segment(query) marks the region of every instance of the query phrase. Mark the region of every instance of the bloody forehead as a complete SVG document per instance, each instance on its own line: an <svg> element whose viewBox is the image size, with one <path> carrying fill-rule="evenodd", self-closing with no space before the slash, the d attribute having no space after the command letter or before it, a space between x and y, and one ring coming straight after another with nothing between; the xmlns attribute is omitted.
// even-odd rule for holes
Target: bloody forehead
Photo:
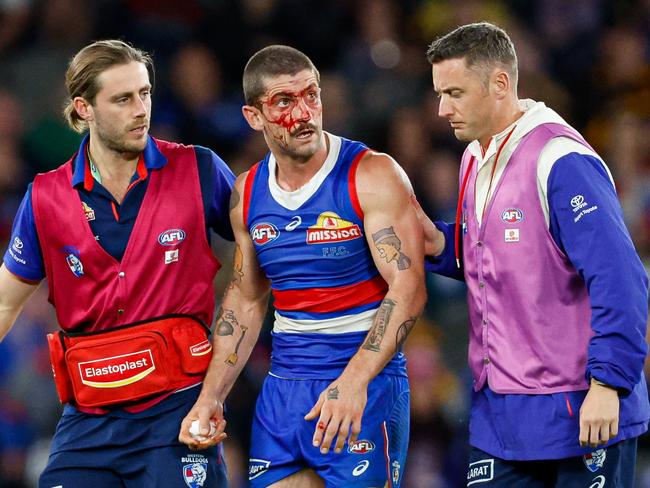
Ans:
<svg viewBox="0 0 650 488"><path fill-rule="evenodd" d="M310 72L303 72L294 76L284 75L270 79L266 78L266 97L272 97L281 94L294 95L303 94L307 90L314 87L318 87L318 80L314 73Z"/></svg>

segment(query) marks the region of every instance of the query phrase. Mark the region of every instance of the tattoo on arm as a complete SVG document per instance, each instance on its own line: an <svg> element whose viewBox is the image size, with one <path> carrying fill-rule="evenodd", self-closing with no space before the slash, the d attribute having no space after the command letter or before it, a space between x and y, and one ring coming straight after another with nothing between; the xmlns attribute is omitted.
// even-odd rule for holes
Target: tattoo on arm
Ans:
<svg viewBox="0 0 650 488"><path fill-rule="evenodd" d="M405 254L401 252L401 241L394 232L394 228L391 226L380 230L372 234L372 238L381 258L382 258L388 263L395 261L399 270L404 270L410 268L411 264L410 258Z"/></svg>
<svg viewBox="0 0 650 488"><path fill-rule="evenodd" d="M417 320L417 317L411 317L400 325L398 329L396 334L396 338L397 350L400 350L403 346L403 345L414 326Z"/></svg>
<svg viewBox="0 0 650 488"><path fill-rule="evenodd" d="M243 255L240 246L236 245L234 254L233 263L233 267L231 280L229 284L228 289L232 289L236 284L240 283L244 274L242 270L243 270Z"/></svg>
<svg viewBox="0 0 650 488"><path fill-rule="evenodd" d="M235 350L233 353L229 355L225 362L228 366L234 367L238 361L238 351L241 344L247 331L247 327L241 325L242 333L236 345Z"/></svg>
<svg viewBox="0 0 650 488"><path fill-rule="evenodd" d="M393 310L396 304L396 302L390 299L384 299L379 308L376 315L372 326L362 347L364 349L376 352L380 352L380 345L382 341L388 324Z"/></svg>
<svg viewBox="0 0 650 488"><path fill-rule="evenodd" d="M327 394L327 399L330 400L334 400L338 399L339 395L339 391L337 386L333 386L335 387L328 389Z"/></svg>
<svg viewBox="0 0 650 488"><path fill-rule="evenodd" d="M234 327L239 325L236 319L233 311L228 309L221 309L220 320L217 327L216 333L220 336L228 336L233 335L234 331Z"/></svg>
<svg viewBox="0 0 650 488"><path fill-rule="evenodd" d="M240 200L240 195L236 188L234 187L233 186L230 199L230 203L229 210L230 212L239 204Z"/></svg>

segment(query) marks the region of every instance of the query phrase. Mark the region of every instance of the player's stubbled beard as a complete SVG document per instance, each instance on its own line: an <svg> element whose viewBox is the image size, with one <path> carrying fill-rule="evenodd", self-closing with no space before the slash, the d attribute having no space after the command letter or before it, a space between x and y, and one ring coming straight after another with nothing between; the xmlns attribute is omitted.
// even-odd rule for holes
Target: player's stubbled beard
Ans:
<svg viewBox="0 0 650 488"><path fill-rule="evenodd" d="M381 343L384 337L386 329L395 306L396 302L390 299L384 299L379 307L372 326L362 347L364 349L375 352L379 352Z"/></svg>
<svg viewBox="0 0 650 488"><path fill-rule="evenodd" d="M237 328L241 329L241 335L235 346L234 350L227 358L224 362L230 366L235 366L238 361L238 351L247 331L247 327L239 324L234 314L234 311L227 309L221 309L219 314L218 323L216 331L217 335L222 336L230 336L234 335L236 327Z"/></svg>

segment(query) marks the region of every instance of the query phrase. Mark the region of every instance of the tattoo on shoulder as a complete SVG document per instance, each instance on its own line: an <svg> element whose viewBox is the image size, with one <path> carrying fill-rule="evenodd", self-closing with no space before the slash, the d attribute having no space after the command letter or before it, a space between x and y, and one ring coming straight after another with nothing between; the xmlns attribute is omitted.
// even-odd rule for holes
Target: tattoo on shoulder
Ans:
<svg viewBox="0 0 650 488"><path fill-rule="evenodd" d="M395 233L394 228L391 226L380 230L372 234L372 238L381 258L385 260L388 263L395 261L399 270L404 270L410 268L411 264L411 261L409 257L401 251L401 241Z"/></svg>
<svg viewBox="0 0 650 488"><path fill-rule="evenodd" d="M337 386L333 386L335 387L328 389L327 394L327 399L330 400L334 400L338 399L339 395L339 391Z"/></svg>
<svg viewBox="0 0 650 488"><path fill-rule="evenodd" d="M222 309L220 315L217 327L216 333L220 336L226 336L233 335L234 331L234 327L239 325L233 311L228 309Z"/></svg>
<svg viewBox="0 0 650 488"><path fill-rule="evenodd" d="M400 350L403 346L407 338L414 326L417 320L417 317L412 317L402 323L399 327L396 334L396 338L397 350Z"/></svg>
<svg viewBox="0 0 650 488"><path fill-rule="evenodd" d="M390 299L384 299L378 310L371 328L362 347L364 349L375 352L379 352L381 343L383 339L394 308L396 304L396 302Z"/></svg>
<svg viewBox="0 0 650 488"><path fill-rule="evenodd" d="M229 210L231 211L239 204L240 200L240 195L238 191L235 187L233 187L230 199L230 203Z"/></svg>

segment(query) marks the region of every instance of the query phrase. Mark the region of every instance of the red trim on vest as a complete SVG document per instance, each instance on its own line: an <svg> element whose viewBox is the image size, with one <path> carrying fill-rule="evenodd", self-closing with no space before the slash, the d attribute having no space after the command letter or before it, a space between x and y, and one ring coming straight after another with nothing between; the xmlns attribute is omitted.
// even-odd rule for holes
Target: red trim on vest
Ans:
<svg viewBox="0 0 650 488"><path fill-rule="evenodd" d="M285 290L273 290L274 306L279 310L291 311L296 310L307 312L326 313L349 309L382 300L389 288L380 274L370 279L359 283L338 287Z"/></svg>
<svg viewBox="0 0 650 488"><path fill-rule="evenodd" d="M348 174L348 186L351 204L357 215L362 221L364 216L358 197L356 185L356 172L361 159L368 151L368 149L365 149L360 152L355 157L350 167Z"/></svg>
<svg viewBox="0 0 650 488"><path fill-rule="evenodd" d="M254 182L255 176L261 162L259 162L252 166L248 173L246 177L244 188L243 203L243 220L244 228L248 228L248 219L252 187Z"/></svg>

